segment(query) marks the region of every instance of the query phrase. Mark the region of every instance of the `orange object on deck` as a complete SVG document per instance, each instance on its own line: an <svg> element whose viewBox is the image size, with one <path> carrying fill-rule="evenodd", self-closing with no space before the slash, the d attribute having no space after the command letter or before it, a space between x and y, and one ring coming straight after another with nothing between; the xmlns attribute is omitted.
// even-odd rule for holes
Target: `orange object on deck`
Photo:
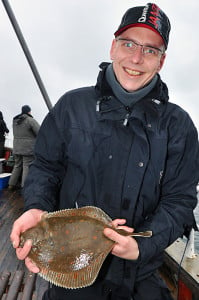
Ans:
<svg viewBox="0 0 199 300"><path fill-rule="evenodd" d="M190 289L180 280L179 281L179 289L178 296L178 300L192 300L192 293Z"/></svg>
<svg viewBox="0 0 199 300"><path fill-rule="evenodd" d="M8 148L5 148L5 152L4 156L5 160L8 160L9 156L10 157L12 150Z"/></svg>

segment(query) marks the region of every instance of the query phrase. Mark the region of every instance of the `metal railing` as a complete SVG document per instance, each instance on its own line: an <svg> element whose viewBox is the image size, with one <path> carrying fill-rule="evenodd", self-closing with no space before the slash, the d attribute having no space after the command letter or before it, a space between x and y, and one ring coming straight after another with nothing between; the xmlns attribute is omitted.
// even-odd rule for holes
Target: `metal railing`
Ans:
<svg viewBox="0 0 199 300"><path fill-rule="evenodd" d="M2 2L9 18L17 37L20 44L27 60L31 69L38 86L45 102L49 110L52 108L52 104L49 97L45 87L39 73L32 56L26 42L19 25L16 19L12 9L10 5L8 0L2 0Z"/></svg>
<svg viewBox="0 0 199 300"><path fill-rule="evenodd" d="M195 251L195 231L196 230L192 229L190 234L189 239L186 250L185 255L188 258L195 258L197 255ZM197 224L198 229L199 228L199 224Z"/></svg>

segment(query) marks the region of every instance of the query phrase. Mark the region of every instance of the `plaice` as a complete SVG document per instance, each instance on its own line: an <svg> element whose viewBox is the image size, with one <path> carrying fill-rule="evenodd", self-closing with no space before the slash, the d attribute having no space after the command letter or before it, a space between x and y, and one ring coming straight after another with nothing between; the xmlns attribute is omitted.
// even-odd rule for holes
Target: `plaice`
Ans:
<svg viewBox="0 0 199 300"><path fill-rule="evenodd" d="M114 242L106 237L103 233L104 228L109 227L124 235L139 236L148 237L152 235L151 231L130 234L123 230L117 230L113 228L111 224L112 220L104 211L99 208L91 206L86 206L81 208L61 210L56 212L44 214L43 218L35 227L28 230L21 235L21 239L20 246L22 246L27 239L32 239L33 245L28 257L40 268L39 275L48 281L58 286L72 289L85 287L90 285L94 282L105 259L113 247Z"/></svg>

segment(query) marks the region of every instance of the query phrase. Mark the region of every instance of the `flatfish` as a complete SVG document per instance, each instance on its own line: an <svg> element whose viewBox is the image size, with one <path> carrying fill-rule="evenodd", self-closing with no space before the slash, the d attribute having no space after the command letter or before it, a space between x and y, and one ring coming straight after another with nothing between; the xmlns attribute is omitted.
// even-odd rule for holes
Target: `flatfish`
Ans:
<svg viewBox="0 0 199 300"><path fill-rule="evenodd" d="M39 275L48 281L58 286L72 289L85 287L91 285L95 280L105 259L113 247L115 242L106 237L103 233L104 228L109 227L124 235L150 237L153 233L149 231L138 233L128 233L121 229L114 229L111 224L112 220L104 211L99 208L91 206L74 209L67 209L45 214L37 225L21 234L20 241L21 248L27 239L31 239L33 243L31 250L28 256L40 269Z"/></svg>

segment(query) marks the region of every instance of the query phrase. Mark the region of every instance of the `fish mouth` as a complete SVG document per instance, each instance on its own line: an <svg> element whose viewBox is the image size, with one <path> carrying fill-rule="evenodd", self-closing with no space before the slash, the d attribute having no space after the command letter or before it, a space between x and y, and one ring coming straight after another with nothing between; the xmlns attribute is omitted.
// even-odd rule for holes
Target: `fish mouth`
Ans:
<svg viewBox="0 0 199 300"><path fill-rule="evenodd" d="M127 68L124 67L124 71L130 75L131 76L139 76L143 74L143 73L137 70L134 70Z"/></svg>

